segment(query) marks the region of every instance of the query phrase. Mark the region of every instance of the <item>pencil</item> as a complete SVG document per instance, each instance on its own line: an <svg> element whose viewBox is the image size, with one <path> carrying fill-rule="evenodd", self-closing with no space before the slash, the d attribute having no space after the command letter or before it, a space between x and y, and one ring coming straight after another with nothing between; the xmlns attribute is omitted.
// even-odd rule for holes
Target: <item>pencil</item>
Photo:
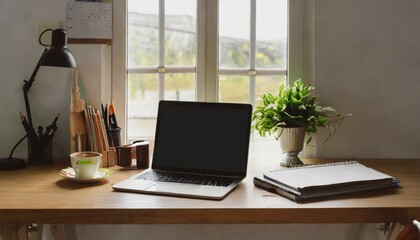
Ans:
<svg viewBox="0 0 420 240"><path fill-rule="evenodd" d="M22 124L26 132L29 139L31 139L31 141L35 141L36 139L36 133L34 129L30 126L26 118L22 112L19 113Z"/></svg>
<svg viewBox="0 0 420 240"><path fill-rule="evenodd" d="M116 115L115 109L113 101L111 101L109 109L109 118L111 123L110 125L112 129L117 129L118 127L118 125Z"/></svg>

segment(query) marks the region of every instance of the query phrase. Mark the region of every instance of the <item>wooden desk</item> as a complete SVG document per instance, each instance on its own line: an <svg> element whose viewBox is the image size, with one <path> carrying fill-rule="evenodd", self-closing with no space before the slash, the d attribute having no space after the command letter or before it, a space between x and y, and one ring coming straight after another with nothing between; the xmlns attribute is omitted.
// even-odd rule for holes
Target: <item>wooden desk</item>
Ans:
<svg viewBox="0 0 420 240"><path fill-rule="evenodd" d="M257 188L252 183L253 176L278 167L278 154L264 154L264 150L255 150L250 154L248 176L238 188L221 201L203 200L119 192L113 192L111 185L135 174L141 170L124 170L118 167L111 168L115 173L105 181L94 184L81 184L70 182L57 174L64 165L58 165L29 167L20 171L0 172L0 223L38 223L111 224L198 224L297 223L364 223L407 222L413 219L420 219L420 160L359 160L364 164L391 175L401 180L401 188L382 190L366 193L355 194L299 204ZM305 160L306 163L320 162L325 160Z"/></svg>

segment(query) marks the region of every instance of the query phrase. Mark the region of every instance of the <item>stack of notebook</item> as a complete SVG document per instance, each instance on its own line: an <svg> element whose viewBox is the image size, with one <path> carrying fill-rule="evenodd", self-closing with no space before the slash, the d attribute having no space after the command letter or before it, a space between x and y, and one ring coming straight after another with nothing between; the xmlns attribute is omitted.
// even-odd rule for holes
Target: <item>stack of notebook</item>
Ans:
<svg viewBox="0 0 420 240"><path fill-rule="evenodd" d="M348 161L346 162L341 162L302 166L298 167L282 169L263 173L263 176L254 177L254 185L288 198L297 202L307 200L365 191L394 187L399 185L399 180L386 174L365 166L355 161Z"/></svg>

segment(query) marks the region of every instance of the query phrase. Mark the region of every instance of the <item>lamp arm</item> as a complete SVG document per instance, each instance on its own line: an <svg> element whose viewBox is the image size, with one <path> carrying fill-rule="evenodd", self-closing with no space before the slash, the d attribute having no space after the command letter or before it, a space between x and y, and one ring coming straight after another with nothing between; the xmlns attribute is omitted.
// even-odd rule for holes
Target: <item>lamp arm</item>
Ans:
<svg viewBox="0 0 420 240"><path fill-rule="evenodd" d="M19 143L16 143L14 147L13 147L11 151L8 159L12 159L13 158L13 154L15 150L19 145L27 136L26 134L25 136L21 138L18 142Z"/></svg>
<svg viewBox="0 0 420 240"><path fill-rule="evenodd" d="M35 77L40 67L40 64L41 60L45 53L48 49L46 47L40 58L29 80L24 80L24 84L22 88L23 90L25 103L26 113L29 125L33 128L32 119L31 115L30 106L29 102L28 93L31 87L33 82L35 81Z"/></svg>

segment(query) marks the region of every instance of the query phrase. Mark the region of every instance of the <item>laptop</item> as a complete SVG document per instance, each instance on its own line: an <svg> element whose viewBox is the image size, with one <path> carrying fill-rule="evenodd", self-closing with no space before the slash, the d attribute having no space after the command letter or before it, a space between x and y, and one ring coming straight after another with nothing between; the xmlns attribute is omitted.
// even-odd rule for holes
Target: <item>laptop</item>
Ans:
<svg viewBox="0 0 420 240"><path fill-rule="evenodd" d="M226 196L246 177L248 157L252 108L250 104L196 102L170 101L159 101L152 167L147 170L121 182L115 184L111 187L117 191L124 191L153 194L221 200Z"/></svg>

